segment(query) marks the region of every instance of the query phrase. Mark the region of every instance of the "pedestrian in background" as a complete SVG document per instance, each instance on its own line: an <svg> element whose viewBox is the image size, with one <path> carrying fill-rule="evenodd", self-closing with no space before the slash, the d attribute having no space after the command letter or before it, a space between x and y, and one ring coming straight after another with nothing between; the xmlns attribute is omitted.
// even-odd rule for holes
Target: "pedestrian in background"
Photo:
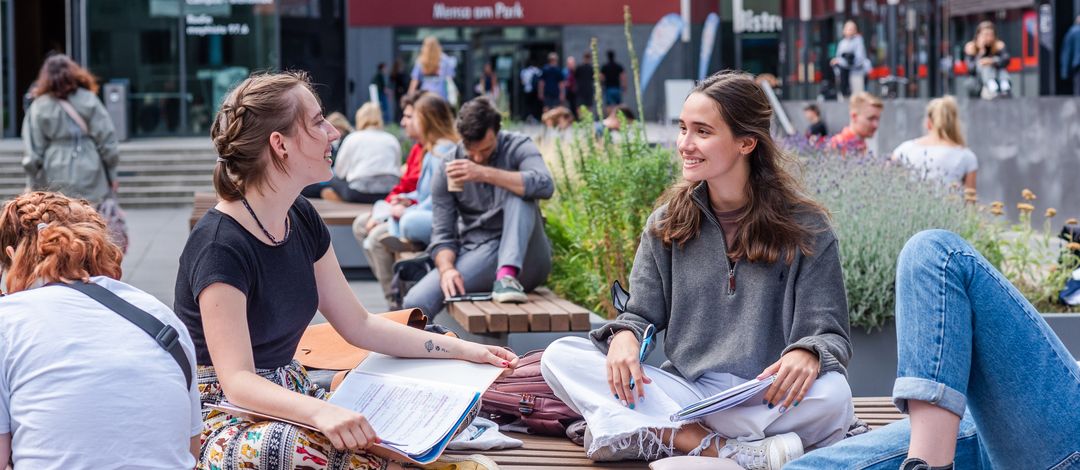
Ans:
<svg viewBox="0 0 1080 470"><path fill-rule="evenodd" d="M971 74L975 79L970 90L972 96L979 96L984 99L992 99L1002 96L1011 96L1010 78L1006 68L1009 62L1010 56L1003 41L996 36L995 25L989 21L983 21L977 27L975 38L964 46L965 61Z"/></svg>
<svg viewBox="0 0 1080 470"><path fill-rule="evenodd" d="M404 71L404 66L401 57L394 60L389 77L394 96L393 95L395 113L393 119L386 121L388 123L396 119L400 120L403 110L401 105L401 101L408 91L410 80L408 76Z"/></svg>
<svg viewBox="0 0 1080 470"><path fill-rule="evenodd" d="M396 137L384 130L380 106L369 101L358 109L355 116L356 131L342 137L339 145L338 156L333 166L334 176L329 180L329 184L321 189L321 195L323 199L371 204L383 199L400 180L401 146Z"/></svg>
<svg viewBox="0 0 1080 470"><path fill-rule="evenodd" d="M370 83L376 87L377 101L382 112L382 121L386 122L390 121L390 111L389 94L391 90L389 86L385 71L385 62L380 62L377 66L377 71Z"/></svg>
<svg viewBox="0 0 1080 470"><path fill-rule="evenodd" d="M622 65L615 61L615 52L612 50L607 50L607 62L601 68L601 72L603 79L604 106L613 106L622 104L622 95L623 91L626 87L626 78L625 69Z"/></svg>
<svg viewBox="0 0 1080 470"><path fill-rule="evenodd" d="M1070 27L1063 40L1061 58L1061 78L1064 80L1072 79L1072 94L1075 96L1080 96L1080 16L1077 16L1074 25Z"/></svg>
<svg viewBox="0 0 1080 470"><path fill-rule="evenodd" d="M497 75L494 70L491 62L485 62L481 76L477 87L478 94L488 97L495 104L499 103L500 89Z"/></svg>
<svg viewBox="0 0 1080 470"><path fill-rule="evenodd" d="M409 86L408 92L420 89L432 92L446 100L450 100L451 94L456 95L456 85L452 82L456 71L456 60L449 56L444 54L438 39L432 36L428 36L424 40L418 57L411 74L412 79Z"/></svg>
<svg viewBox="0 0 1080 470"><path fill-rule="evenodd" d="M523 95L523 119L527 122L536 122L540 117L541 100L538 94L537 90L539 86L540 77L542 73L539 67L538 68L531 58L528 64L520 73Z"/></svg>
<svg viewBox="0 0 1080 470"><path fill-rule="evenodd" d="M865 76L869 72L871 64L867 54L863 38L859 32L857 24L853 20L849 20L844 23L843 30L843 38L838 43L835 55L830 63L833 67L839 83L839 92L847 98L864 91L865 86Z"/></svg>
<svg viewBox="0 0 1080 470"><path fill-rule="evenodd" d="M568 107L576 120L577 110L575 104L577 100L577 93L578 87L576 81L576 70L577 66L576 59L572 56L568 56L566 60L566 67L564 73L565 78L564 83L566 100L564 104Z"/></svg>
<svg viewBox="0 0 1080 470"><path fill-rule="evenodd" d="M925 128L927 132L924 136L904 142L893 151L891 159L910 168L923 179L940 181L946 185L953 184L960 185L971 190L976 190L976 173L978 165L976 156L966 145L959 117L957 102L951 95L929 101L926 110Z"/></svg>
<svg viewBox="0 0 1080 470"><path fill-rule="evenodd" d="M92 75L65 55L57 54L48 58L42 66L34 88L31 92L33 100L23 121L22 136L26 152L22 164L29 178L29 189L55 191L74 198L86 199L96 206L104 201L110 193L118 188L116 168L120 159L114 125L97 95L98 85Z"/></svg>
<svg viewBox="0 0 1080 470"><path fill-rule="evenodd" d="M828 134L827 125L821 117L821 112L819 107L815 104L808 104L803 108L804 116L809 124L806 133L807 137L815 141L826 138Z"/></svg>
<svg viewBox="0 0 1080 470"><path fill-rule="evenodd" d="M565 82L566 78L566 70L559 66L559 57L557 53L551 52L547 56L548 63L543 67L539 84L538 95L542 101L544 112L555 107L562 105L566 98Z"/></svg>
<svg viewBox="0 0 1080 470"><path fill-rule="evenodd" d="M594 68L592 62L592 54L589 52L585 52L582 57L582 63L577 65L574 70L575 100L573 104L573 111L575 115L580 111L580 107L583 106L590 110L590 112L595 112L594 107L595 103Z"/></svg>

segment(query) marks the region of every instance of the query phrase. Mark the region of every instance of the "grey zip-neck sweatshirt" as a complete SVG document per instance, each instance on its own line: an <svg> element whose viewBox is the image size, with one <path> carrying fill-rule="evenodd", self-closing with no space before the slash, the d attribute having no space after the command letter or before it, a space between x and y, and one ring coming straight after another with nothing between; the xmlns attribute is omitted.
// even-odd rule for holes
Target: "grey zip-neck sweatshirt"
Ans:
<svg viewBox="0 0 1080 470"><path fill-rule="evenodd" d="M824 214L813 212L796 215L801 223L817 229L813 236L813 255L805 256L798 250L792 264L785 263L783 257L774 263L750 263L743 260L729 261L723 231L709 206L706 184L702 183L694 191L692 199L702 213L701 233L681 246L666 247L649 230L664 213L667 206L661 206L650 216L640 242L629 279L631 296L625 313L589 334L595 345L606 354L610 337L621 330L632 330L639 340L648 324L652 324L660 331L666 330L665 353L668 359L661 368L692 381L707 372L724 372L748 379L755 377L785 353L798 347L818 355L822 372L837 371L846 375L846 367L851 355L847 301L836 238Z"/></svg>

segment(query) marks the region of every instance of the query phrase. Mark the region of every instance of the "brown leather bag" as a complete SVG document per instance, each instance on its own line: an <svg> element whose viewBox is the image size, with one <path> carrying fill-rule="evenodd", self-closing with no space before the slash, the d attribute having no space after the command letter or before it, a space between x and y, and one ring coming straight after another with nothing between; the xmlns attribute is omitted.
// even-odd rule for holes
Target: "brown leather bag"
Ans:
<svg viewBox="0 0 1080 470"><path fill-rule="evenodd" d="M294 358L307 368L343 371L334 377L331 389L335 389L342 379L347 371L351 370L361 363L368 355L369 351L356 347L349 343L328 323L308 326L300 341ZM420 309L414 308L378 314L396 322L420 329L425 329L427 318Z"/></svg>

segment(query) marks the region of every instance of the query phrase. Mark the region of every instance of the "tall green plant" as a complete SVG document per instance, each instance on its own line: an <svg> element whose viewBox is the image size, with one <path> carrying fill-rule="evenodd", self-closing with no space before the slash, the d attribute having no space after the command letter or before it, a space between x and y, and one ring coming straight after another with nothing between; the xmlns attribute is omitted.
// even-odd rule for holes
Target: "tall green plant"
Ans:
<svg viewBox="0 0 1080 470"><path fill-rule="evenodd" d="M624 5L624 33L626 38L628 51L630 57L633 76L633 83L638 110L638 118L644 121L645 117L640 84L640 67L633 41L631 30L633 24L632 19L630 5Z"/></svg>
<svg viewBox="0 0 1080 470"><path fill-rule="evenodd" d="M624 132L617 139L605 128L597 136L592 113L584 110L569 139L556 144L557 159L555 169L558 192L545 206L546 229L553 246L553 269L548 282L557 293L591 309L613 318L615 312L608 297L608 286L616 279L626 284L641 233L656 201L677 174L671 149L650 145L645 136L641 122L630 123L620 116L620 127ZM625 31L631 58L635 88L639 90L640 76L638 63L633 47L630 29L630 14L628 6L625 11ZM593 69L598 114L602 108L601 86L598 69ZM595 37L590 44L594 56L598 57ZM643 114L639 91L638 98L639 114Z"/></svg>

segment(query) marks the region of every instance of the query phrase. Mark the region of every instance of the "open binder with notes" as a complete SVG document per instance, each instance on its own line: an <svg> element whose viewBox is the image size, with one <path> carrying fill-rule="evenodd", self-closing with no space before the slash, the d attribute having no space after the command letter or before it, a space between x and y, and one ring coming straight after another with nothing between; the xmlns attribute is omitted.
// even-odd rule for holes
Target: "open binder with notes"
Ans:
<svg viewBox="0 0 1080 470"><path fill-rule="evenodd" d="M409 359L392 357L372 352L364 361L349 373L328 402L363 414L383 442L368 449L371 453L395 460L423 465L434 462L440 456L454 436L455 431L463 428L472 409L478 405L481 395L504 370L494 366L450 359ZM280 418L257 413L224 402L211 407L235 415L246 415L254 419L272 419L289 422ZM298 426L313 429L309 424L290 422Z"/></svg>

